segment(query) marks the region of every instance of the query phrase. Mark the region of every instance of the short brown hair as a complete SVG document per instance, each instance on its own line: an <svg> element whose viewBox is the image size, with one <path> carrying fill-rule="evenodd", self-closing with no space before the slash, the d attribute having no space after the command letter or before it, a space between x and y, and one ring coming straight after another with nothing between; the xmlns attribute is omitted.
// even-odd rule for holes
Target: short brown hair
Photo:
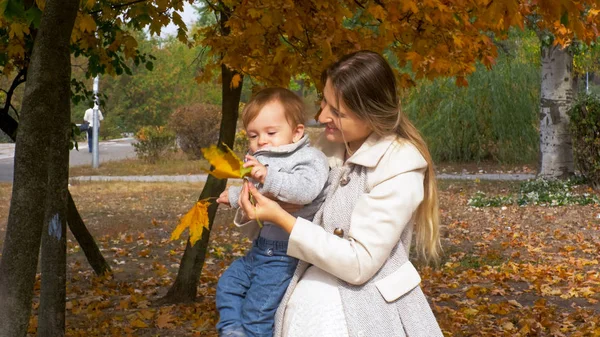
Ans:
<svg viewBox="0 0 600 337"><path fill-rule="evenodd" d="M305 114L305 105L301 98L293 92L287 89L277 87L275 88L267 88L260 91L246 104L242 112L242 121L245 129L248 125L248 124L257 117L258 114L265 105L271 102L276 101L280 103L283 107L286 118L291 126L295 127L300 124L304 124L306 119Z"/></svg>

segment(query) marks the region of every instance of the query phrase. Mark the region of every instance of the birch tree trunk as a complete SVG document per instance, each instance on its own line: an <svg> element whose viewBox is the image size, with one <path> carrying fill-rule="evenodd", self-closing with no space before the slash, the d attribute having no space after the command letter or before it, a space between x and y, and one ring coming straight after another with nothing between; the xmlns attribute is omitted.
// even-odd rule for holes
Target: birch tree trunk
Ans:
<svg viewBox="0 0 600 337"><path fill-rule="evenodd" d="M569 131L569 119L567 112L573 102L575 91L572 71L573 67L573 57L566 49L562 49L558 46L542 46L541 53L542 69L540 119L540 155L539 176L547 178L559 178L571 175L574 171L574 164L571 137Z"/></svg>

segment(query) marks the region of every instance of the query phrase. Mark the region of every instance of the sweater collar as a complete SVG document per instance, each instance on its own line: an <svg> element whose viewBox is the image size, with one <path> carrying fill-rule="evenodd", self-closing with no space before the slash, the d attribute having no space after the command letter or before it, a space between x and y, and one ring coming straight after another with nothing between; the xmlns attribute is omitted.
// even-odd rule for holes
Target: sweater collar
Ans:
<svg viewBox="0 0 600 337"><path fill-rule="evenodd" d="M263 149L258 150L252 155L256 155L264 153L277 153L279 154L292 153L301 148L309 145L310 142L308 137L305 133L300 140L294 143L284 145L276 147L270 147Z"/></svg>

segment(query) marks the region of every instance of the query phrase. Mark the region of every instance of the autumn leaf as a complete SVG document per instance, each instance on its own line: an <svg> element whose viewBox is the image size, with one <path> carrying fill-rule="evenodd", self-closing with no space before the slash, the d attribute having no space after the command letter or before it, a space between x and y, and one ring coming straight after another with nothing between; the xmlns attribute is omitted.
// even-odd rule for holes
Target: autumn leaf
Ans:
<svg viewBox="0 0 600 337"><path fill-rule="evenodd" d="M221 150L215 144L208 148L201 149L204 156L209 162L213 168L210 172L209 170L208 173L219 179L238 178L242 178L251 172L251 168L243 168L243 162L228 146L224 144L226 151Z"/></svg>
<svg viewBox="0 0 600 337"><path fill-rule="evenodd" d="M137 328L147 328L148 326L147 324L139 319L135 319L135 320L131 322L131 326Z"/></svg>
<svg viewBox="0 0 600 337"><path fill-rule="evenodd" d="M241 77L240 74L235 74L232 78L230 85L230 88L235 89L233 88L238 88L241 81Z"/></svg>
<svg viewBox="0 0 600 337"><path fill-rule="evenodd" d="M197 202L180 220L179 224L172 233L171 240L175 240L178 239L185 229L189 227L190 235L190 244L193 246L202 236L203 230L204 228L209 229L208 209L207 209L210 203L207 198Z"/></svg>
<svg viewBox="0 0 600 337"><path fill-rule="evenodd" d="M171 329L175 327L176 326L172 323L175 321L175 317L168 313L163 313L158 316L155 323L158 328L161 329Z"/></svg>

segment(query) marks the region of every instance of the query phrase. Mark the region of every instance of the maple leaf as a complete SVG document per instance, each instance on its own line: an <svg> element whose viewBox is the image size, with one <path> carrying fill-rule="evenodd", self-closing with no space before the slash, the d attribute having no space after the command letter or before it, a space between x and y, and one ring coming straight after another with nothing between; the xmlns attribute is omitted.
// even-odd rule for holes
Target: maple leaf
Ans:
<svg viewBox="0 0 600 337"><path fill-rule="evenodd" d="M189 227L190 235L190 244L193 246L202 236L203 230L204 228L209 229L208 209L207 209L210 203L207 198L196 202L192 207L180 220L179 224L172 233L171 240L174 240L178 239L185 229Z"/></svg>
<svg viewBox="0 0 600 337"><path fill-rule="evenodd" d="M236 178L242 178L251 172L251 168L243 168L243 162L227 145L223 144L227 151L222 150L215 145L213 145L208 148L202 148L201 150L204 156L209 162L213 168L210 172L209 170L208 173L219 179Z"/></svg>
<svg viewBox="0 0 600 337"><path fill-rule="evenodd" d="M235 74L232 78L230 85L231 88L238 88L240 84L241 80L241 76L239 74Z"/></svg>
<svg viewBox="0 0 600 337"><path fill-rule="evenodd" d="M175 321L175 317L168 313L163 313L158 316L155 323L158 328L161 329L171 329L175 327L176 326L172 323Z"/></svg>

